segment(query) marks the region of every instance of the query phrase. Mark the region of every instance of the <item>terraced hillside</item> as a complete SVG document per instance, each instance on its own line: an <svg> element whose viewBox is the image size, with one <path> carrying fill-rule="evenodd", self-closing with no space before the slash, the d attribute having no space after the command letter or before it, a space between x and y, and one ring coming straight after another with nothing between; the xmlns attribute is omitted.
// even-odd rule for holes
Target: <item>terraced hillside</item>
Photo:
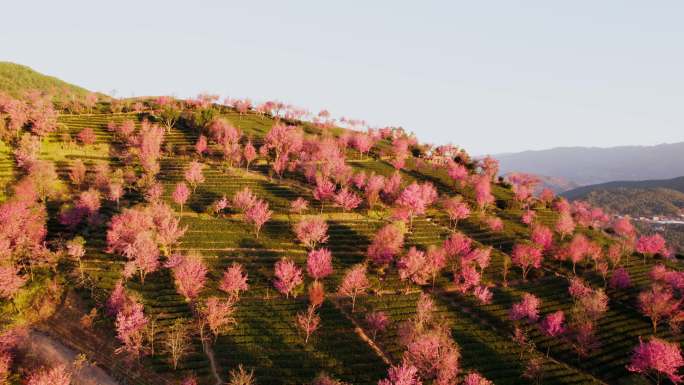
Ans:
<svg viewBox="0 0 684 385"><path fill-rule="evenodd" d="M530 242L533 227L523 222L530 210L535 214L534 224L554 228L562 213L550 203L532 197L521 203L515 188L502 179L491 184L492 201L483 205L474 181L489 177L482 163L459 157L469 176L455 181L432 152L412 142L404 164L397 167L397 142L410 137L398 129L378 138L365 155L345 143L352 131L234 106L185 107L184 115L164 129L159 168L151 183L138 163L144 147L136 136L147 119L162 124L164 104L147 101L144 109L121 113L60 115L57 130L42 138L39 159L53 163L59 179L59 196L47 201L47 243L55 249L78 234L86 240L81 270L73 260L59 264L65 285L78 295L39 325L99 363L123 383L174 384L194 374L202 384L223 383L240 364L253 372L259 384L306 384L322 373L352 384L374 384L386 376L388 367L400 364L407 350L401 326L418 316L415 304L422 293L435 301L435 315L461 350L458 381L467 373L476 371L497 384L541 383L546 384L636 383L642 379L625 368L636 344L652 335L650 321L637 308L637 296L651 285L650 271L661 263L676 273L682 268L677 262L626 252L602 277L599 264L607 261L608 247L620 241L607 219L603 224L580 224L573 234L582 234L602 250L601 256L591 259L588 252L574 267L570 260L557 260L554 255L573 237L553 233L554 250L546 253L542 263L523 279L520 268L511 262L517 245ZM437 201L410 219L397 208L396 197L385 191L378 204L363 203L347 211L329 199L320 199L319 185L297 167L288 167L278 176L267 151L259 154L249 167L240 161L228 165L222 140L212 138L212 122L222 121L242 132L237 148L243 148L248 139L258 148L269 142L270 131L283 122L300 126L306 142L301 153L318 140L328 138L340 148L350 172L400 180L395 192L400 193L413 183L432 185L441 199L457 197L470 208L470 215L453 226L448 212ZM161 256L162 264L143 280L135 274L124 281L125 291L141 301L147 321L145 354L129 363L120 353L117 316L106 313L107 300L126 271L127 258L108 251L107 233L114 219L129 208L146 206L159 199L173 209L184 231L178 243ZM314 280L307 276L292 295L283 295L274 288L274 264L286 257L306 271L307 253L292 226L311 216L325 219L329 239L323 244L333 255L333 274L321 280L328 295L317 310L321 324L308 341L294 320L310 306L306 290ZM509 310L529 292L540 300L540 317L561 310L571 318L577 310L576 300L567 293L571 281L580 276L593 291L607 290L609 308L596 319L593 349L582 350L572 332L560 337L548 337L536 323L512 322ZM249 288L236 302L235 324L214 338L193 332L188 336L188 351L175 368L165 342L178 321L193 326L198 315L197 304L209 297L226 297L219 287L224 271L237 262L247 272ZM403 258L412 247L424 251L443 246L456 233L472 241L472 249L489 250L487 265L478 267L478 288L490 290L492 299L480 299L457 278L465 269L465 255L454 255L425 283L405 279ZM73 226L60 219L70 205L78 205L87 184L96 189L99 183L126 179L132 170L134 177L117 200L102 195L96 216ZM179 292L173 270L162 266L175 254L198 253L209 272L198 299L190 300ZM247 188L273 211L257 238L242 212L233 207L214 210L223 197L230 199ZM391 264L375 264L367 251L382 227L400 220L406 221L404 242ZM368 268L369 288L361 294L352 308L352 300L338 292L349 270L360 263ZM181 210L172 194L193 162L203 163L203 177ZM18 181L10 148L0 147L2 181ZM372 312L385 312L390 322L386 331L374 332L365 317ZM619 289L606 283L620 265L631 277L631 287ZM681 335L661 324L655 335L680 345L684 340ZM85 186L75 185L72 175L77 160L83 161L87 170ZM88 329L68 322L95 308L95 322ZM207 151L199 155L195 150L200 134L210 138ZM116 129L130 120L134 131L128 139ZM309 208L297 211L290 205L299 198L309 201ZM91 128L96 138L85 145L79 133ZM326 157L306 161L321 173ZM345 183L351 192L364 197L364 188ZM157 181L163 189L157 198L150 192ZM211 117L200 124L203 112L211 110ZM327 175L332 181L341 176L333 173ZM497 217L500 227L490 224ZM334 191L343 184L335 181Z"/></svg>

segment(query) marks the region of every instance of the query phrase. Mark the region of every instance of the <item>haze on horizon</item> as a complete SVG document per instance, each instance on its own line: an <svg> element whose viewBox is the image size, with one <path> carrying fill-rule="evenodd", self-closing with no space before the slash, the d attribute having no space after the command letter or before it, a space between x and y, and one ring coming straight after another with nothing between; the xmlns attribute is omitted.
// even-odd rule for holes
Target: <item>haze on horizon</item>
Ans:
<svg viewBox="0 0 684 385"><path fill-rule="evenodd" d="M204 92L256 100L277 99L316 111L327 107L334 115L366 119L371 125L398 125L416 133L424 141L459 144L475 154L511 152L569 146L651 145L684 141L684 115L680 113L684 83L683 23L684 3L673 1L477 2L441 2L351 1L340 3L305 1L255 1L243 2L117 1L95 6L93 2L23 0L2 5L4 17L0 29L0 60L13 61L90 89L120 96L172 94L185 97Z"/></svg>

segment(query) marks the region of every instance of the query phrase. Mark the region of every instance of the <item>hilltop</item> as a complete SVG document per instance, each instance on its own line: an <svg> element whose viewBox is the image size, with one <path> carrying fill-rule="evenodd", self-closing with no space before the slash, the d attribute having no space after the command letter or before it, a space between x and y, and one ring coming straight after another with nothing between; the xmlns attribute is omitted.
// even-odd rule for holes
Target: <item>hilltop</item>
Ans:
<svg viewBox="0 0 684 385"><path fill-rule="evenodd" d="M630 247L653 238L632 234L631 223L618 222L601 210L551 195L533 196L534 180L521 176L498 179L499 163L491 158L475 160L464 150L450 146L430 147L398 127L366 127L362 120L334 118L328 110L309 115L305 109L275 101L262 102L203 95L185 101L164 96L131 100L96 100L93 105L71 105L68 110L16 101L5 102L30 112L32 119L16 124L12 115L0 112L5 145L0 170L8 182L8 193L0 205L0 240L6 241L1 255L0 338L12 342L0 347L0 358L7 358L10 380L17 382L43 364L10 349L26 325L83 354L119 382L144 385L221 384L251 372L256 379L243 384L340 384L327 376L352 384L369 385L408 372L416 384L459 383L484 377L499 385L533 383L568 385L640 383L644 378L628 368L635 346L655 335L678 347L684 341L675 312L655 325L639 310L638 296L651 288L655 274L679 299L681 264L661 245L639 253ZM17 330L17 338L6 338L6 330Z"/></svg>
<svg viewBox="0 0 684 385"><path fill-rule="evenodd" d="M36 90L55 94L67 91L79 96L85 96L89 91L81 87L66 82L55 77L42 74L26 66L9 62L4 62L0 61L0 92L4 92L14 97L21 97L27 90Z"/></svg>

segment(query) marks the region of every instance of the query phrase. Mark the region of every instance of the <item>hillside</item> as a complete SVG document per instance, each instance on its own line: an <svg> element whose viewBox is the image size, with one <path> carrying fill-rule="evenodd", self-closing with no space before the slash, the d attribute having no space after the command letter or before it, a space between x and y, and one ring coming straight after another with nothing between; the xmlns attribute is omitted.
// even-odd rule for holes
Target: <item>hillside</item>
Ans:
<svg viewBox="0 0 684 385"><path fill-rule="evenodd" d="M585 194L572 194L572 199L577 199L586 201L595 206L601 207L612 213L634 217L646 217L650 218L656 216L675 217L679 216L684 208L684 193L674 190L663 188L637 188L617 187L608 189L594 189Z"/></svg>
<svg viewBox="0 0 684 385"><path fill-rule="evenodd" d="M28 125L0 164L12 188L0 207L0 239L10 239L1 267L20 283L0 299L0 331L26 322L94 361L122 384L174 385L193 375L201 385L223 384L241 366L253 372L258 384L310 384L321 372L350 384L375 384L405 360L415 366L424 384L436 384L437 373L449 383L462 383L466 374L477 372L497 384L626 384L647 381L626 368L638 340L654 335L681 346L684 336L662 323L654 334L650 319L639 312L636 297L651 286L650 270L661 263L677 275L681 263L631 252L609 260L607 249L624 241L613 233L611 218L598 215L588 219L582 210L515 194L511 185L496 181L495 165L470 160L465 154L437 153L428 156L402 129L375 129L334 121L326 114L304 115L301 109L273 101L254 106L244 99L218 104L216 98L202 96L182 101L164 97L123 103L116 112L106 110L112 105L100 103L95 114L61 113L53 127L42 127L39 138ZM548 333L542 320L561 311L564 333ZM587 286L575 298L567 293L576 276ZM577 228L553 230L563 215L570 215ZM10 369L16 383L31 369L16 363ZM608 284L617 274L629 274L629 288ZM581 242L586 246L574 259L563 258ZM532 235L542 225L549 230L546 241ZM532 225L525 224L524 214L534 214ZM320 224L296 230L311 220Z"/></svg>
<svg viewBox="0 0 684 385"><path fill-rule="evenodd" d="M557 177L581 185L590 185L614 181L636 181L650 179L665 179L679 177L684 175L684 142L680 143L664 144L653 146L627 146L608 148L566 147L546 150L496 155L501 164L501 173L522 172Z"/></svg>
<svg viewBox="0 0 684 385"><path fill-rule="evenodd" d="M596 190L609 190L622 189L622 191L626 191L626 189L663 189L674 190L681 193L684 193L684 176L671 179L659 180L653 179L637 181L617 181L580 187L563 193L561 194L565 197L572 200L581 198Z"/></svg>
<svg viewBox="0 0 684 385"><path fill-rule="evenodd" d="M0 92L4 92L14 97L20 97L28 90L38 90L49 93L62 93L66 90L79 96L83 96L89 92L83 88L66 82L57 78L39 73L27 66L22 65L9 62L0 62Z"/></svg>

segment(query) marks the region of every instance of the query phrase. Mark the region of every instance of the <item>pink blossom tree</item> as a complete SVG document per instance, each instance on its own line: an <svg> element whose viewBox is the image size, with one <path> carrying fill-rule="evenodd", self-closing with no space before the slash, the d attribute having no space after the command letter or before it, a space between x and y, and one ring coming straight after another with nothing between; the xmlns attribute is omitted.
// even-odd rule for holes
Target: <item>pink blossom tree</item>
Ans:
<svg viewBox="0 0 684 385"><path fill-rule="evenodd" d="M21 275L19 269L10 265L0 265L0 298L12 301L19 290L26 282L27 278Z"/></svg>
<svg viewBox="0 0 684 385"><path fill-rule="evenodd" d="M633 239L636 235L636 231L633 225L628 217L623 217L616 219L613 223L612 227L614 232L619 236L628 239Z"/></svg>
<svg viewBox="0 0 684 385"><path fill-rule="evenodd" d="M185 180L189 183L192 188L193 194L199 184L204 182L205 178L203 174L203 170L204 166L203 164L197 161L192 161L186 169L184 174Z"/></svg>
<svg viewBox="0 0 684 385"><path fill-rule="evenodd" d="M447 198L442 201L442 206L448 216L450 221L450 227L455 228L460 220L468 218L470 215L470 209L467 203L463 202L462 198L459 196Z"/></svg>
<svg viewBox="0 0 684 385"><path fill-rule="evenodd" d="M487 379L477 372L469 372L465 377L463 381L463 385L493 385L493 383Z"/></svg>
<svg viewBox="0 0 684 385"><path fill-rule="evenodd" d="M82 145L87 146L93 145L96 142L97 138L92 128L88 127L87 127L83 129L77 134L77 138Z"/></svg>
<svg viewBox="0 0 684 385"><path fill-rule="evenodd" d="M250 208L246 210L244 215L245 221L253 226L255 231L255 235L258 240L260 231L264 224L270 220L273 213L269 208L268 203L263 200L259 199Z"/></svg>
<svg viewBox="0 0 684 385"><path fill-rule="evenodd" d="M385 331L389 324L389 318L386 313L381 311L377 311L366 314L365 321L372 334L373 341L376 339L377 333L381 333Z"/></svg>
<svg viewBox="0 0 684 385"><path fill-rule="evenodd" d="M559 217L555 227L556 231L560 234L562 240L569 235L573 233L576 225L570 214L563 212Z"/></svg>
<svg viewBox="0 0 684 385"><path fill-rule="evenodd" d="M419 285L426 285L430 277L430 272L428 268L426 256L425 252L418 249L413 245L404 256L400 258L397 264L399 271L399 276L402 281L409 281Z"/></svg>
<svg viewBox="0 0 684 385"><path fill-rule="evenodd" d="M532 229L531 237L531 241L538 246L545 252L550 250L553 246L553 234L551 230L547 227L542 225L534 225Z"/></svg>
<svg viewBox="0 0 684 385"><path fill-rule="evenodd" d="M638 238L635 247L636 251L644 256L644 263L646 262L646 258L652 258L656 254L668 255L665 239L659 234L655 234L650 236L642 236Z"/></svg>
<svg viewBox="0 0 684 385"><path fill-rule="evenodd" d="M251 140L249 140L245 145L243 149L243 153L242 156L245 162L245 166L247 171L249 171L250 164L257 158L257 153L255 148L253 145Z"/></svg>
<svg viewBox="0 0 684 385"><path fill-rule="evenodd" d="M661 339L653 337L648 342L644 342L640 339L639 344L634 350L630 363L627 367L629 371L638 373L649 376L654 379L659 385L663 376L667 377L671 382L677 384L682 382L682 376L677 373L684 364L680 348L677 343L671 343Z"/></svg>
<svg viewBox="0 0 684 385"><path fill-rule="evenodd" d="M204 287L206 283L208 270L201 256L197 254L186 256L176 255L171 258L169 263L166 264L172 271L178 293L184 297L188 302L193 303Z"/></svg>
<svg viewBox="0 0 684 385"><path fill-rule="evenodd" d="M291 213L300 215L307 210L309 206L309 202L303 198L302 197L298 197L298 198L291 202L290 205L290 210L289 210Z"/></svg>
<svg viewBox="0 0 684 385"><path fill-rule="evenodd" d="M303 245L309 249L314 249L319 244L328 242L328 226L325 220L321 217L316 216L312 217L304 218L294 226L294 232L297 238Z"/></svg>
<svg viewBox="0 0 684 385"><path fill-rule="evenodd" d="M79 188L82 186L86 179L86 167L81 159L76 159L70 166L69 177L73 185Z"/></svg>
<svg viewBox="0 0 684 385"><path fill-rule="evenodd" d="M617 289L623 289L627 288L631 286L631 279L627 270L622 267L619 267L613 271L611 278L609 283L610 287Z"/></svg>
<svg viewBox="0 0 684 385"><path fill-rule="evenodd" d="M311 250L308 254L307 263L307 272L310 277L317 281L328 276L333 273L332 258L332 252L325 248Z"/></svg>
<svg viewBox="0 0 684 385"><path fill-rule="evenodd" d="M369 209L371 209L378 203L381 191L383 190L385 182L385 178L381 175L371 174L368 178L367 182L364 188L365 197Z"/></svg>
<svg viewBox="0 0 684 385"><path fill-rule="evenodd" d="M404 243L404 234L402 228L397 224L388 224L383 227L376 233L372 242L367 250L367 254L376 265L385 266L390 263L401 250Z"/></svg>
<svg viewBox="0 0 684 385"><path fill-rule="evenodd" d="M152 177L158 173L160 169L158 159L161 153L161 148L164 138L164 130L158 126L145 121L144 121L141 126L138 136L135 138L135 142L140 162L142 167L149 177Z"/></svg>
<svg viewBox="0 0 684 385"><path fill-rule="evenodd" d="M226 269L219 284L219 289L225 292L232 298L238 298L240 293L249 289L248 280L248 275L244 270L241 264L237 263L233 263L230 267Z"/></svg>
<svg viewBox="0 0 684 385"><path fill-rule="evenodd" d="M274 286L280 293L286 295L287 299L292 294L295 288L303 282L301 269L291 260L286 258L284 258L275 263L275 273Z"/></svg>
<svg viewBox="0 0 684 385"><path fill-rule="evenodd" d="M412 227L413 218L419 215L423 215L428 207L433 204L437 197L437 193L433 185L429 183L421 184L414 182L404 189L399 196L395 203L400 207L407 210L409 219L409 228Z"/></svg>
<svg viewBox="0 0 684 385"><path fill-rule="evenodd" d="M282 174L290 160L301 150L303 143L303 136L302 132L299 128L292 126L288 126L279 122L273 126L264 139L264 144L259 151L265 156L270 155L273 165L273 169L278 176L282 177Z"/></svg>
<svg viewBox="0 0 684 385"><path fill-rule="evenodd" d="M511 257L513 263L521 268L523 280L526 280L529 272L532 268L540 268L543 259L542 250L537 245L531 244L515 244Z"/></svg>
<svg viewBox="0 0 684 385"><path fill-rule="evenodd" d="M143 342L144 330L148 323L148 321L143 312L143 305L136 302L131 302L117 314L115 325L118 339L122 342L123 346L117 349L117 352L125 352L138 358L142 352L143 346Z"/></svg>
<svg viewBox="0 0 684 385"><path fill-rule="evenodd" d="M509 314L510 320L516 321L525 320L531 323L533 323L537 321L539 317L539 306L541 302L538 297L532 294L528 293L524 293L521 301L517 303L513 304Z"/></svg>
<svg viewBox="0 0 684 385"><path fill-rule="evenodd" d="M356 299L358 295L365 293L371 286L366 274L366 267L363 265L356 265L347 271L338 289L338 293L343 296L350 297L352 300L352 312L354 312Z"/></svg>
<svg viewBox="0 0 684 385"><path fill-rule="evenodd" d="M358 195L351 191L346 188L343 188L335 195L334 200L336 205L340 207L346 212L354 209L359 206L362 200Z"/></svg>
<svg viewBox="0 0 684 385"><path fill-rule="evenodd" d="M183 206L188 200L190 194L190 190L184 182L178 182L172 194L172 198L174 202L180 206L180 211L182 216L183 210Z"/></svg>
<svg viewBox="0 0 684 385"><path fill-rule="evenodd" d="M640 293L638 297L638 303L639 309L643 314L651 319L653 330L653 334L656 334L658 324L664 319L671 317L677 313L681 303L681 301L675 298L672 291L657 284L650 287L650 288Z"/></svg>
<svg viewBox="0 0 684 385"><path fill-rule="evenodd" d="M202 135L200 135L195 145L195 150L197 154L201 157L204 153L206 153L208 149L208 145L206 136Z"/></svg>
<svg viewBox="0 0 684 385"><path fill-rule="evenodd" d="M447 165L447 172L450 178L461 187L463 187L464 183L467 179L468 175L468 171L466 167L460 164L453 161L450 161Z"/></svg>
<svg viewBox="0 0 684 385"><path fill-rule="evenodd" d="M32 372L28 377L26 385L71 385L72 375L67 369L65 365L59 365L52 368L45 368Z"/></svg>
<svg viewBox="0 0 684 385"><path fill-rule="evenodd" d="M476 178L474 184L475 198L479 208L482 212L490 205L494 203L495 199L491 192L491 179L485 176Z"/></svg>
<svg viewBox="0 0 684 385"><path fill-rule="evenodd" d="M308 341L311 336L320 326L321 319L316 312L316 306L309 306L306 311L298 313L296 317L296 323L298 327L305 335L305 344L308 344Z"/></svg>
<svg viewBox="0 0 684 385"><path fill-rule="evenodd" d="M202 309L201 314L215 339L219 336L221 332L236 324L238 320L233 316L236 310L234 299L223 300L217 297L212 296L206 300L205 305Z"/></svg>
<svg viewBox="0 0 684 385"><path fill-rule="evenodd" d="M404 360L401 365L391 366L388 371L388 375L387 379L383 379L378 382L378 385L423 385L418 375L418 369Z"/></svg>

